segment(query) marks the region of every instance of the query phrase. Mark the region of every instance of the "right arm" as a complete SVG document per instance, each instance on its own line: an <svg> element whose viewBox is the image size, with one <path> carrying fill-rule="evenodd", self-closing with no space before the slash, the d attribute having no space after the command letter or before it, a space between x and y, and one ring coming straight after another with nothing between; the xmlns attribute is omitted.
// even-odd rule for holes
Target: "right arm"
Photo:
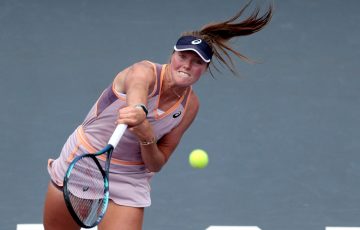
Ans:
<svg viewBox="0 0 360 230"><path fill-rule="evenodd" d="M146 61L142 61L131 66L118 74L115 79L115 89L117 92L126 94L126 100L127 106L119 110L119 118L118 122L126 124L130 127L135 126L141 123L146 119L146 115L142 109L135 105L142 104L147 105L147 100L149 92L153 89L155 82L155 74L152 65Z"/></svg>
<svg viewBox="0 0 360 230"><path fill-rule="evenodd" d="M186 111L182 120L178 126L174 128L171 132L165 135L157 142L151 144L145 145L141 145L141 154L147 168L148 169L153 172L157 172L161 170L172 154L180 142L183 135L190 126L194 120L198 112L199 108L199 103L198 98L193 91L190 96L190 97ZM133 128L133 133L142 133L141 129L151 131L148 133L152 133L152 127L150 123L146 120ZM156 134L150 134L152 135L143 140L151 140L150 138L154 137ZM142 140L141 138L138 140Z"/></svg>

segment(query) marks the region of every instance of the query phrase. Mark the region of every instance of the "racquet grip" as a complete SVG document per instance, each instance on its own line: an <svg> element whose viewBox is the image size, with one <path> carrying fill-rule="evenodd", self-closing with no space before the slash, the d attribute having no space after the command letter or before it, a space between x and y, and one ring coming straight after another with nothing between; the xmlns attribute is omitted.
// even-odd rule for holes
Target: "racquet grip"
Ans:
<svg viewBox="0 0 360 230"><path fill-rule="evenodd" d="M109 144L113 146L115 148L119 142L125 131L127 127L127 125L125 124L118 124L115 130L110 138L110 139L108 143Z"/></svg>

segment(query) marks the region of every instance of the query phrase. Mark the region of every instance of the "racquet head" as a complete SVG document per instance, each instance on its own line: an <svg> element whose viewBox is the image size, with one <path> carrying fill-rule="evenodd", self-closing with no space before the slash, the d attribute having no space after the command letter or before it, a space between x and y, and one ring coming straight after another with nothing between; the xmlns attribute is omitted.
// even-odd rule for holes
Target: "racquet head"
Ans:
<svg viewBox="0 0 360 230"><path fill-rule="evenodd" d="M113 148L109 144L109 147L104 149L103 151L95 154L84 154L76 158L71 162L64 178L64 182L63 193L67 207L74 220L82 227L89 228L96 226L102 219L107 209L109 197L109 189L108 172L104 171L96 157L97 156L106 152L111 155Z"/></svg>
<svg viewBox="0 0 360 230"><path fill-rule="evenodd" d="M93 154L84 154L77 157L70 163L64 178L63 194L67 208L75 221L82 227L87 228L91 228L97 225L102 219L107 209L109 198L109 181L108 177L111 157L113 150L119 142L127 127L127 124L118 124L111 137L107 146L98 152ZM105 171L102 167L96 157L103 154L107 154L105 165Z"/></svg>

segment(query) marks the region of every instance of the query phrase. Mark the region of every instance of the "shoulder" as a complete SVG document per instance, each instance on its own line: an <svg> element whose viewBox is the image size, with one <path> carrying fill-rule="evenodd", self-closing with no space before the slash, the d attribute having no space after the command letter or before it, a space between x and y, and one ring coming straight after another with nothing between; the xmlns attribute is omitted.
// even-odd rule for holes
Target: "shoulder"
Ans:
<svg viewBox="0 0 360 230"><path fill-rule="evenodd" d="M117 78L130 79L132 79L132 76L136 76L138 78L148 78L155 74L154 65L152 62L145 60L143 60L135 63L129 66L122 71L118 73Z"/></svg>
<svg viewBox="0 0 360 230"><path fill-rule="evenodd" d="M155 64L152 62L147 60L143 60L138 62L137 62L130 66L129 69L131 71L139 71L148 72L146 73L150 72L154 72Z"/></svg>
<svg viewBox="0 0 360 230"><path fill-rule="evenodd" d="M146 61L148 60L144 60L135 63L129 66L117 74L114 81L115 85L115 89L119 92L124 92L129 84L135 83L137 82L141 82L145 83L149 85L153 84L155 77L154 79L155 73L154 68L152 62Z"/></svg>

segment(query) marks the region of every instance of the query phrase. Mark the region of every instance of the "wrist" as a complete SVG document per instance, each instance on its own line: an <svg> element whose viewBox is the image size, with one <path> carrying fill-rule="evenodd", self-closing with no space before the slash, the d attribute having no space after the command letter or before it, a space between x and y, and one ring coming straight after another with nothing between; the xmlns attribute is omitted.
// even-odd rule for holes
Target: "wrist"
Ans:
<svg viewBox="0 0 360 230"><path fill-rule="evenodd" d="M147 107L143 104L139 103L141 104L137 104L133 107L141 109L144 111L146 118L148 114L148 111Z"/></svg>
<svg viewBox="0 0 360 230"><path fill-rule="evenodd" d="M156 144L157 140L156 141L156 137L152 137L152 138L145 140L139 140L139 144L143 146L147 145Z"/></svg>

